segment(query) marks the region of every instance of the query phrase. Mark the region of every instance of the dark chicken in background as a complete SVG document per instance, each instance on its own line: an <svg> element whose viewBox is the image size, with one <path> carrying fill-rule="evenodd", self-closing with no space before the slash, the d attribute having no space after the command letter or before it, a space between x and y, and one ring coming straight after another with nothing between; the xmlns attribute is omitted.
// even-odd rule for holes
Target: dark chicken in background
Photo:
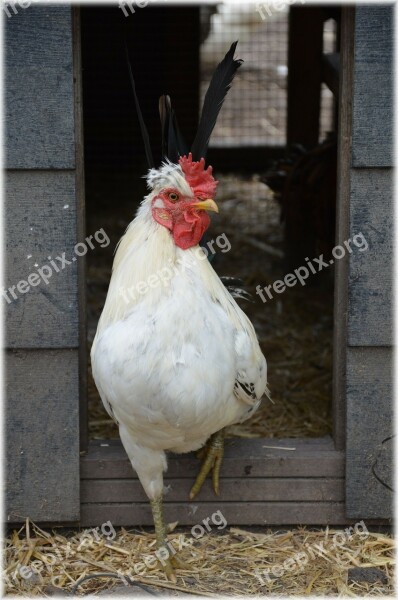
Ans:
<svg viewBox="0 0 398 600"><path fill-rule="evenodd" d="M262 176L261 180L273 190L275 198L281 206L281 220L285 227L285 256L287 269L293 269L305 263L305 257L312 258L323 254L326 260L330 260L335 242L336 197L337 160L337 141L333 135L313 149L308 151L300 145L293 146L288 156L278 161Z"/></svg>

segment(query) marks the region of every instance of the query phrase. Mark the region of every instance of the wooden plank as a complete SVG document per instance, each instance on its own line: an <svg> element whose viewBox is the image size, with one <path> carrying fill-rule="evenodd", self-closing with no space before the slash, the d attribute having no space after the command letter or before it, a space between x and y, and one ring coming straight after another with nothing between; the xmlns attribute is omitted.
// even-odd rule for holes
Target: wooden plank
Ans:
<svg viewBox="0 0 398 600"><path fill-rule="evenodd" d="M179 525L194 525L199 524L205 519L220 511L229 525L305 525L334 525L347 524L351 521L345 516L344 504L336 502L232 502L226 503L216 502L210 503L188 502L184 503L170 503L165 506L165 517L168 522L178 521ZM149 502L133 504L128 503L122 504L82 504L80 525L84 527L91 526L97 526L110 520L113 526L154 526Z"/></svg>
<svg viewBox="0 0 398 600"><path fill-rule="evenodd" d="M344 502L344 479L322 478L295 478L293 483L292 478L258 478L246 480L242 486L242 478L231 479L221 478L219 502L242 501L280 501L288 498L291 501L331 501ZM147 498L141 484L138 480L127 479L109 480L81 480L81 503L103 503L146 502ZM166 503L187 501L189 497L189 492L195 480L195 475L191 472L191 479L175 478L168 480L165 490L164 499ZM217 499L212 488L211 480L207 479L197 498L197 502L213 502Z"/></svg>
<svg viewBox="0 0 398 600"><path fill-rule="evenodd" d="M336 244L341 246L349 237L349 204L350 182L351 132L352 114L353 68L355 7L343 6L341 16L341 72L339 98L338 149L336 223ZM343 449L345 445L346 430L345 425L345 417L346 407L345 400L346 386L345 382L346 362L348 286L348 256L335 263L334 302L333 364L333 437L337 449Z"/></svg>
<svg viewBox="0 0 398 600"><path fill-rule="evenodd" d="M372 469L372 473L380 483L388 488L392 491L394 487L394 480L393 457L395 437L396 436L392 435L383 439L377 455L376 461Z"/></svg>
<svg viewBox="0 0 398 600"><path fill-rule="evenodd" d="M362 232L369 246L368 250L362 251L356 250L350 255L349 266L348 344L352 346L380 346L392 344L392 273L393 239L393 173L391 169L354 169L351 173L350 206L350 238Z"/></svg>
<svg viewBox="0 0 398 600"><path fill-rule="evenodd" d="M383 442L391 436L393 424L392 393L392 348L349 348L347 367L347 442L346 491L347 515L351 518L392 518L392 508L393 494L389 488L392 479L393 465L391 453L392 444L389 448L390 454L388 460L381 456L388 449ZM380 462L384 463L380 470Z"/></svg>
<svg viewBox="0 0 398 600"><path fill-rule="evenodd" d="M72 9L73 39L73 75L75 83L74 90L74 110L76 158L76 227L77 239L83 240L86 234L85 201L84 158L83 111L83 101L81 39L81 8L73 5ZM86 259L82 256L77 264L78 294L79 329L79 362L80 368L79 372L80 384L80 450L86 450L88 446L88 412L87 389L87 297L86 288L87 284Z"/></svg>
<svg viewBox="0 0 398 600"><path fill-rule="evenodd" d="M354 167L386 167L393 166L393 64L394 16L395 6L382 4L377 6L357 5L356 10L355 39L355 87L353 107L353 146L352 163Z"/></svg>
<svg viewBox="0 0 398 600"><path fill-rule="evenodd" d="M71 36L71 6L52 6L46 5L31 6L26 10L18 10L18 14L5 19L5 46L6 50L5 87L6 153L6 167L13 169L65 169L73 168L75 162L73 103L72 47Z"/></svg>
<svg viewBox="0 0 398 600"><path fill-rule="evenodd" d="M28 517L37 522L50 521L76 522L79 518L79 449L78 428L79 424L78 405L78 350L19 350L8 352L6 356L6 386L7 408L6 444L7 462L7 483L6 487L7 521L19 522Z"/></svg>
<svg viewBox="0 0 398 600"><path fill-rule="evenodd" d="M289 13L288 81L287 141L289 146L295 143L300 143L311 148L318 144L319 132L320 98L322 65L323 31L323 18L322 7L318 6L303 7L299 6L291 6Z"/></svg>
<svg viewBox="0 0 398 600"><path fill-rule="evenodd" d="M74 247L76 240L75 173L71 172L31 171L9 171L6 177L6 199L5 222L7 234L6 245L6 289L17 285L22 281L26 282L22 288L24 294L14 287L15 300L9 291L5 302L7 322L7 346L13 348L34 348L78 347L78 334L77 279L76 266L78 259L74 253ZM45 264L52 274L45 282L37 273ZM62 262L55 257L62 257L64 251L71 264L62 266ZM31 274L35 274L34 285L30 286L27 281ZM50 263L49 256L61 270L57 273L55 269Z"/></svg>
<svg viewBox="0 0 398 600"><path fill-rule="evenodd" d="M280 440L254 439L250 440L230 439L226 443L222 474L223 478L234 477L240 477L244 480L257 477L342 477L344 470L344 453L335 450L331 439L317 443L317 439L308 444L302 440ZM110 445L90 444L88 453L81 458L81 479L133 479L137 478L120 442L102 442ZM165 475L165 481L174 478L190 478L197 473L199 462L197 458L191 454L186 455L171 455L168 459L168 469ZM296 449L289 451L263 447L279 445L285 447L289 446Z"/></svg>

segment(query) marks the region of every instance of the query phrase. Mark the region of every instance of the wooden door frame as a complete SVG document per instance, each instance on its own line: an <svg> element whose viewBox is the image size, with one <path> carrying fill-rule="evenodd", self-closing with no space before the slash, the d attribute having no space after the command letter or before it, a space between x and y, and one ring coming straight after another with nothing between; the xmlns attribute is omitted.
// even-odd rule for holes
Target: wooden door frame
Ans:
<svg viewBox="0 0 398 600"><path fill-rule="evenodd" d="M339 102L338 149L337 193L336 218L336 246L349 239L350 168L351 144L352 114L352 106L354 82L353 76L354 68L354 44L355 6L344 6L342 10L340 48L340 80L339 99L344 98L344 102ZM345 449L346 429L346 366L348 291L348 280L349 258L347 254L343 259L335 262L334 323L333 354L333 437L336 449L341 450Z"/></svg>
<svg viewBox="0 0 398 600"><path fill-rule="evenodd" d="M169 466L164 483L172 488L165 500L167 520L177 520L184 525L193 525L216 510L222 510L229 524L253 525L340 524L350 523L345 514L344 480L345 468L344 442L345 438L345 342L347 335L346 313L347 301L347 260L336 261L335 296L333 425L333 437L280 440L262 438L248 440L232 439L227 441L219 498L212 496L210 487L206 484L201 495L194 504L188 501L187 490L193 481L198 462L192 455L171 455L168 461ZM87 405L84 377L82 375L81 422L82 455L81 460L81 526L91 526L110 520L115 525L152 525L151 511L120 441L108 440L87 442ZM339 122L339 148L337 234L337 243L347 238L349 192L346 172L350 147L350 133L352 86L352 62L354 7L344 7L342 18L342 75L340 83L340 99L344 95ZM76 94L76 110L80 111L77 144L79 151L80 175L79 180L81 204L79 227L84 230L84 204L83 155L81 120L81 92L80 21L79 10L74 7L74 43ZM82 338L85 333L85 272L81 270L80 277ZM85 340L82 339L81 369L86 369ZM227 491L223 497L223 486Z"/></svg>
<svg viewBox="0 0 398 600"><path fill-rule="evenodd" d="M81 15L79 6L72 6L73 71L74 87L75 142L76 164L75 174L76 190L77 239L82 242L86 235L85 200L84 154L83 105L82 68L81 39ZM79 296L79 392L80 396L79 427L80 451L87 451L89 442L88 435L87 373L88 364L87 359L87 299L86 286L87 274L86 257L82 256L78 264Z"/></svg>

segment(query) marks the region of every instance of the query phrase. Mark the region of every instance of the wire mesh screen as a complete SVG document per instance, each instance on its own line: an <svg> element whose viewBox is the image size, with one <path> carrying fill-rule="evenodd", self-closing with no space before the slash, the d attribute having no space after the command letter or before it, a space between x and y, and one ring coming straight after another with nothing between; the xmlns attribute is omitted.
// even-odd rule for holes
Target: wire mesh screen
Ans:
<svg viewBox="0 0 398 600"><path fill-rule="evenodd" d="M327 86L323 83L321 86L321 99L320 122L320 126L319 141L321 142L327 138L329 134L333 131L333 122L334 102L334 98L332 93Z"/></svg>
<svg viewBox="0 0 398 600"><path fill-rule="evenodd" d="M245 61L238 73L219 118L211 140L213 146L234 146L261 145L272 146L285 145L286 141L288 53L288 8L267 14L258 10L258 4L221 4L215 6L203 6L201 10L201 34L202 41L200 50L201 70L201 101L202 101L215 66L228 49L232 41L239 39L237 56ZM320 141L326 138L333 127L333 94L323 83L321 90ZM336 22L331 19L325 22L324 33L324 53L336 52Z"/></svg>
<svg viewBox="0 0 398 600"><path fill-rule="evenodd" d="M202 42L200 51L201 63L201 90L202 100L215 66L228 49L232 41L239 39L238 49L236 55L245 61L239 71L221 113L212 137L212 146L241 145L284 145L286 140L287 80L288 20L288 10L278 11L264 21L256 8L256 4L245 4L220 4L216 7L202 7Z"/></svg>
<svg viewBox="0 0 398 600"><path fill-rule="evenodd" d="M333 129L334 123L334 98L332 93L326 85L322 83L321 88L321 101L320 124L320 141L323 141ZM331 53L336 52L337 34L337 25L335 20L329 19L324 23L323 40L323 53Z"/></svg>

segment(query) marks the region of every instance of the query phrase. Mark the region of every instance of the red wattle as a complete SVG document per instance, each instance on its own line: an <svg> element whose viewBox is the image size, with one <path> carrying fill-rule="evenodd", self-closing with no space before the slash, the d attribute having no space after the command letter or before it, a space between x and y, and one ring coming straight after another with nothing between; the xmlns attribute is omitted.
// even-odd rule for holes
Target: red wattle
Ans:
<svg viewBox="0 0 398 600"><path fill-rule="evenodd" d="M198 214L184 212L184 219L178 220L175 224L172 233L175 242L177 246L184 250L197 245L200 241L204 233L210 224L210 218L203 210Z"/></svg>

